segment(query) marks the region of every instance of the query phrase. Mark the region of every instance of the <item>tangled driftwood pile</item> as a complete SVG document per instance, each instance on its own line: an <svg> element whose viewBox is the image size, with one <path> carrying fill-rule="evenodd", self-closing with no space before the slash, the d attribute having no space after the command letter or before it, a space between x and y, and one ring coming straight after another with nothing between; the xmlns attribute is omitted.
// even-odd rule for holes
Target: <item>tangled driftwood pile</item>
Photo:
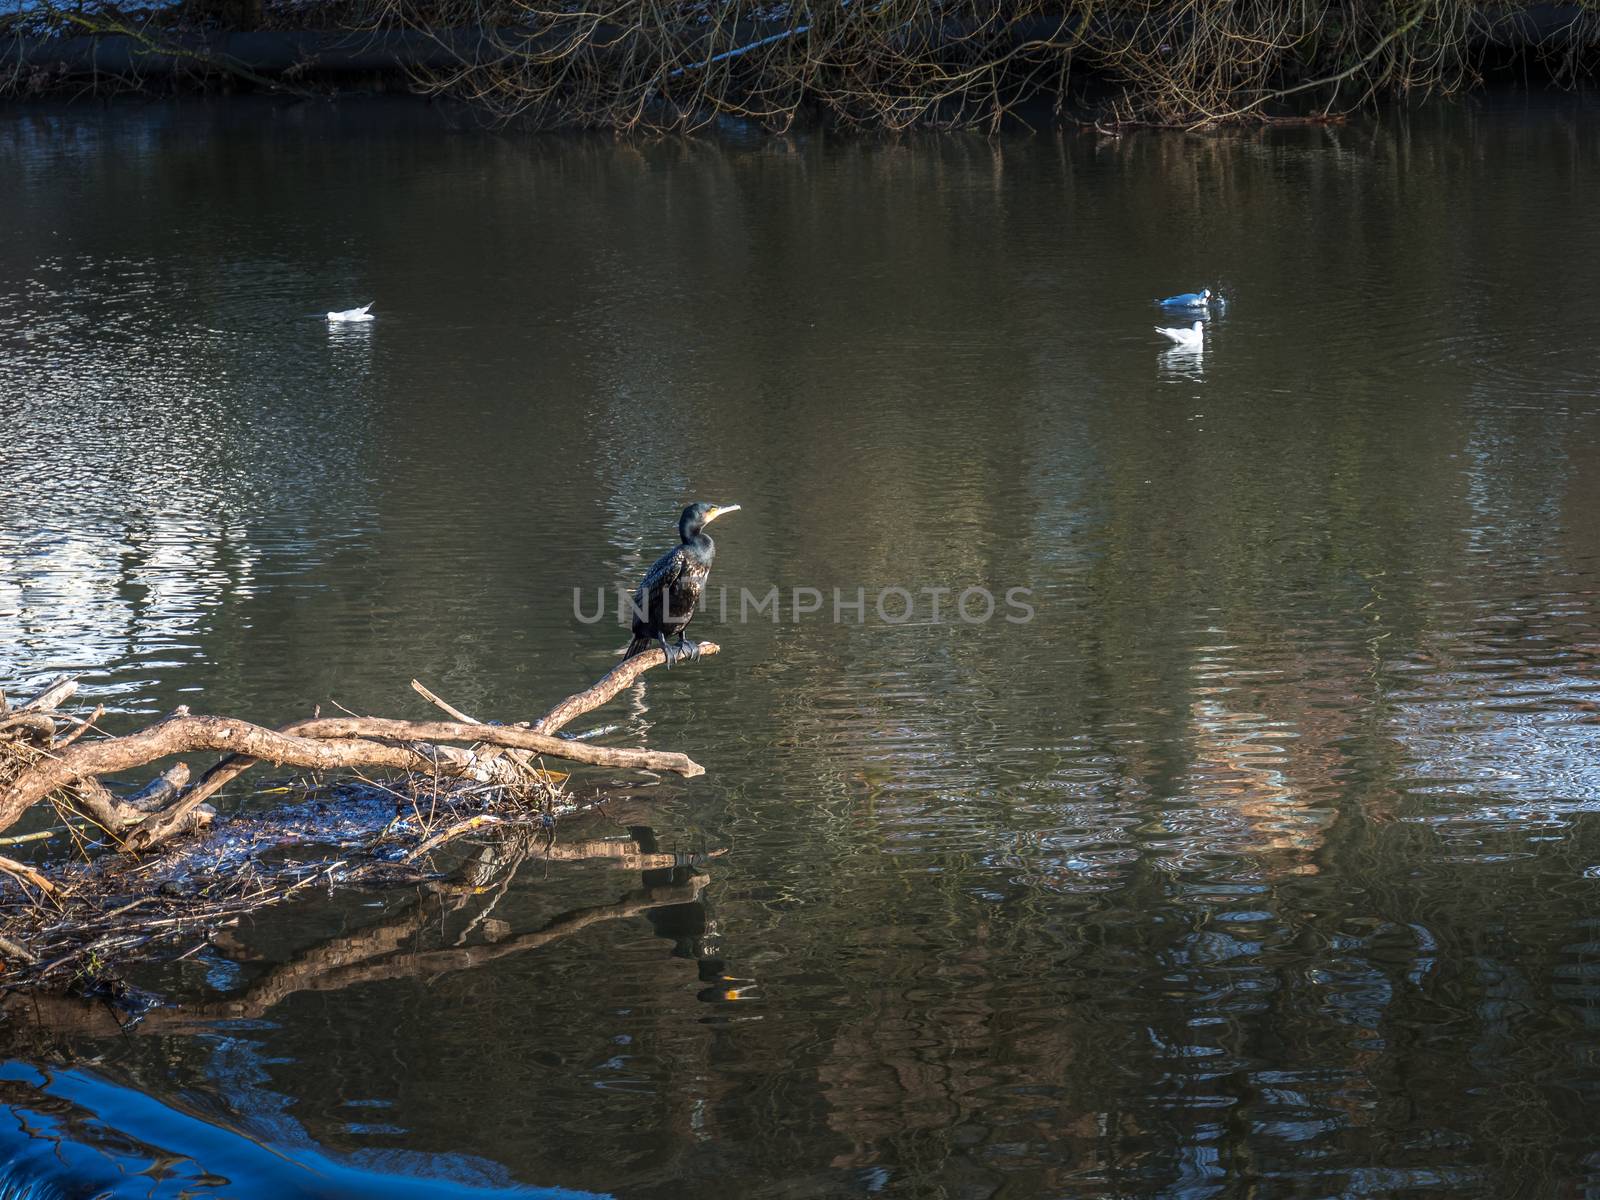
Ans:
<svg viewBox="0 0 1600 1200"><path fill-rule="evenodd" d="M0 694L0 834L0 846L30 858L0 857L0 981L12 985L52 980L99 986L119 957L161 949L196 948L243 914L283 900L310 886L426 878L431 854L466 834L497 828L554 843L554 821L581 808L563 774L545 769L543 760L694 776L704 770L684 754L602 746L556 736L568 723L606 703L665 658L659 648L627 660L586 690L566 698L538 720L502 726L474 720L414 681L413 688L452 719L435 721L319 715L273 730L231 717L195 715L182 707L149 727L118 737L98 736L101 709L74 719L61 711L77 690L72 679L58 680L30 700L12 705ZM219 817L207 801L226 785L261 762L313 772L273 791L291 798L274 809ZM118 794L108 779L197 751L225 755L194 781L181 761L134 791ZM720 649L705 641L702 655Z"/></svg>

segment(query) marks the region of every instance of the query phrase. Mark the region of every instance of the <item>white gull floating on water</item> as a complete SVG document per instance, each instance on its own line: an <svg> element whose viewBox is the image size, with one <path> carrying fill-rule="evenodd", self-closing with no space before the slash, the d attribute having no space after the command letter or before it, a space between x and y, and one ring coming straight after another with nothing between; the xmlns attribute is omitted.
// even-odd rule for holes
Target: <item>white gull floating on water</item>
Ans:
<svg viewBox="0 0 1600 1200"><path fill-rule="evenodd" d="M375 319L370 312L372 301L363 306L341 311L328 311L325 318L330 322L363 322L370 321Z"/></svg>
<svg viewBox="0 0 1600 1200"><path fill-rule="evenodd" d="M1204 323L1196 320L1190 328L1176 327L1171 328L1156 326L1155 330L1171 339L1178 348L1198 350L1202 348L1204 339Z"/></svg>

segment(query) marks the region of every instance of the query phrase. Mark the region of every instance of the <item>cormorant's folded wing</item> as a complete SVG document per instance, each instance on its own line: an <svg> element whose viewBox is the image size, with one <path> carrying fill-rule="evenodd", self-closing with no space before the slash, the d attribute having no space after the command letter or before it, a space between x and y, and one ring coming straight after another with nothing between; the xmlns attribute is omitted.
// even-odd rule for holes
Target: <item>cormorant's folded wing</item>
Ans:
<svg viewBox="0 0 1600 1200"><path fill-rule="evenodd" d="M666 553L654 563L641 582L635 593L636 605L642 610L646 610L648 597L671 590L683 573L686 565L686 557L680 546Z"/></svg>

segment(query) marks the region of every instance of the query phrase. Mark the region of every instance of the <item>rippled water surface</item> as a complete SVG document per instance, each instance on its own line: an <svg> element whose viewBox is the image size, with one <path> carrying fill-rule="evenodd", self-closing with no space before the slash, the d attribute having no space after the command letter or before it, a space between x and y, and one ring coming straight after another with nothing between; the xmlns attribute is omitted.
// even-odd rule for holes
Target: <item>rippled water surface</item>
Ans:
<svg viewBox="0 0 1600 1200"><path fill-rule="evenodd" d="M1600 124L1586 99L1484 101L1336 128L1207 138L1165 134L633 143L487 133L418 109L250 106L9 109L0 131L0 685L71 669L120 730L180 703L276 724L322 706L421 717L413 675L479 716L526 719L607 669L622 633L575 618L573 594L632 580L670 541L678 507L696 497L744 505L716 529L729 618L701 617L722 656L662 673L590 720L608 741L687 751L709 771L696 780L639 778L567 839L631 838L633 858L531 863L489 887L312 896L134 979L180 1002L119 1033L99 1010L52 1005L8 1028L0 1142L12 1175L76 1195L451 1195L507 1187L547 1196L970 1197L1586 1196L1600 1192L1600 626L1600 382L1595 363ZM1166 352L1151 297L1209 284L1226 295L1200 355ZM1026 587L1029 621L951 619L956 594ZM378 321L333 332L317 314L372 299ZM739 594L778 587L783 611L738 621ZM874 599L893 586L913 592L912 620L884 621ZM801 588L824 595L821 613L793 612Z"/></svg>

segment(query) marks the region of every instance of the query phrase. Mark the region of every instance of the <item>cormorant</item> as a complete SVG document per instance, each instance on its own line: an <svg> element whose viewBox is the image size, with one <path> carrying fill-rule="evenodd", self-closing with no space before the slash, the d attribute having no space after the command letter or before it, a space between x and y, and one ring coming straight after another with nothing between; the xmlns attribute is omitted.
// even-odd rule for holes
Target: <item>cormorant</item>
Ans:
<svg viewBox="0 0 1600 1200"><path fill-rule="evenodd" d="M699 657L698 644L685 640L684 631L703 592L715 554L715 545L703 528L721 516L738 510L740 506L697 502L684 509L679 522L681 544L657 559L633 594L632 639L624 656L625 660L645 651L654 642L661 646L669 669L681 655L693 660ZM668 635L675 636L676 644L669 644Z"/></svg>

